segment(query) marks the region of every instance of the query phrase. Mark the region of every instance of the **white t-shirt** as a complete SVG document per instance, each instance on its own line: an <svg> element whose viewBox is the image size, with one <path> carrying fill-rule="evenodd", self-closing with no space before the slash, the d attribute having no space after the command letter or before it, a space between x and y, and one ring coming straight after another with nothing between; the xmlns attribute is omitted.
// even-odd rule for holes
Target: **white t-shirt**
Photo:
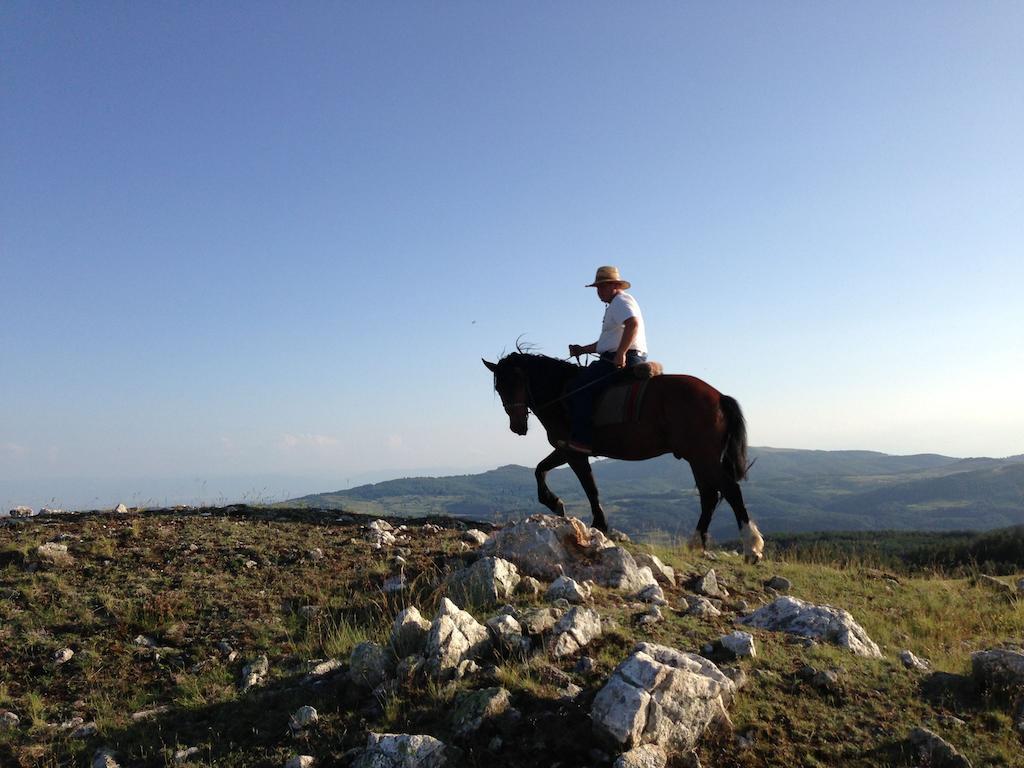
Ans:
<svg viewBox="0 0 1024 768"><path fill-rule="evenodd" d="M617 350L623 334L625 321L634 316L638 320L637 335L630 347L644 354L648 352L643 318L638 304L632 296L624 292L619 292L607 306L604 315L601 334L597 342L596 349L597 353L612 352Z"/></svg>

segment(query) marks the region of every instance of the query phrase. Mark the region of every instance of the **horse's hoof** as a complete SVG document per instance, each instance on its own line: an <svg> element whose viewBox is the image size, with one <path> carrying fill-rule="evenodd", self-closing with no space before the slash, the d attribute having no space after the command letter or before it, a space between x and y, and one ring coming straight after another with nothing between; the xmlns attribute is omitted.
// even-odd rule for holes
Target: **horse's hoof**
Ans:
<svg viewBox="0 0 1024 768"><path fill-rule="evenodd" d="M757 553L755 554L751 554L745 555L744 560L747 564L756 565L760 563L763 558L763 554Z"/></svg>
<svg viewBox="0 0 1024 768"><path fill-rule="evenodd" d="M564 502L560 501L557 504L555 512L556 515L562 517L566 517Z"/></svg>

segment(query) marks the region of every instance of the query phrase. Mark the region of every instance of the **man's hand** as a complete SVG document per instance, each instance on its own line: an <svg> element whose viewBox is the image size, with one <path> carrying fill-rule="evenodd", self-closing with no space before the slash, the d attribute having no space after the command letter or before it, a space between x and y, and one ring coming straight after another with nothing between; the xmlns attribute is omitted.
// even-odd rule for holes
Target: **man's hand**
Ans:
<svg viewBox="0 0 1024 768"><path fill-rule="evenodd" d="M626 364L626 351L617 351L614 360L614 364L616 368L624 368Z"/></svg>

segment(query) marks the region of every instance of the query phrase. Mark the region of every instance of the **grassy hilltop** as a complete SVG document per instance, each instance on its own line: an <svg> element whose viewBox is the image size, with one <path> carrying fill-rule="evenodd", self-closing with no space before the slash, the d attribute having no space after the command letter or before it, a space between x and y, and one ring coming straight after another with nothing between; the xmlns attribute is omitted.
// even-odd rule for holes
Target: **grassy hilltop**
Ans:
<svg viewBox="0 0 1024 768"><path fill-rule="evenodd" d="M541 652L524 662L510 659L458 683L392 687L375 695L359 691L344 676L350 652L362 640L385 642L393 617L410 604L430 618L439 604L445 574L471 560L474 551L459 539L464 522L449 518L411 521L396 549L375 550L364 540L365 519L313 510L232 508L224 509L59 516L0 526L0 712L17 715L17 725L0 725L0 766L87 766L100 746L116 750L121 766L175 766L175 752L194 746L187 766L282 766L293 754L313 755L318 766L347 765L370 731L430 734L459 747L466 766L610 766L594 753L588 718L590 701L635 643L644 639L692 652L732 630L734 616L774 599L763 583L776 574L792 581L792 596L847 609L884 651L884 659L864 659L830 646L812 645L779 633L754 630L759 655L736 663L749 679L730 709L734 731L709 733L697 749L705 766L918 766L905 738L912 727L926 726L954 743L977 766L1020 766L1021 747L1006 698L976 689L970 680L970 653L1022 636L1024 605L961 572L955 577L936 569L885 568L846 554L841 564L821 558L823 550L792 549L755 567L721 550L713 561L669 542L654 551L686 581L714 568L731 593L720 618L699 618L671 610L687 592L685 585L667 589L663 621L647 626L637 621L644 609L613 590L596 588L593 606L616 624L587 650L597 663L591 672L575 672L575 659L558 664ZM521 718L466 737L455 737L450 716L467 690L498 685L506 687ZM270 661L266 683L243 693L238 687L242 666L263 654ZM288 717L304 704L318 709L319 723L292 736ZM383 588L398 550L405 557L406 590L389 594ZM903 648L931 661L933 673L905 669L896 656ZM826 690L812 684L806 668L838 671L838 684ZM341 659L341 670L310 681L306 676L318 661ZM45 560L37 549L48 541L64 544L68 554ZM570 682L583 690L571 700L564 693ZM65 648L75 652L64 664L54 659ZM472 610L481 622L498 610ZM1002 579L1009 586L1024 574L1019 571Z"/></svg>

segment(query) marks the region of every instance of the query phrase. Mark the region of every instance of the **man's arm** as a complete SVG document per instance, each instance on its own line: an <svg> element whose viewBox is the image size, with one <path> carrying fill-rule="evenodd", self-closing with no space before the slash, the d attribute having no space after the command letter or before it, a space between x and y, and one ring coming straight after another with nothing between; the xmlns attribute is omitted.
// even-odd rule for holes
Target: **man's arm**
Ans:
<svg viewBox="0 0 1024 768"><path fill-rule="evenodd" d="M597 341L584 346L573 344L569 344L569 355L573 357L577 357L584 354L591 354L596 352Z"/></svg>
<svg viewBox="0 0 1024 768"><path fill-rule="evenodd" d="M625 367L626 354L634 340L637 338L639 323L636 317L630 317L625 320L623 325L624 329L620 342L615 354L614 364L617 368L621 368Z"/></svg>

